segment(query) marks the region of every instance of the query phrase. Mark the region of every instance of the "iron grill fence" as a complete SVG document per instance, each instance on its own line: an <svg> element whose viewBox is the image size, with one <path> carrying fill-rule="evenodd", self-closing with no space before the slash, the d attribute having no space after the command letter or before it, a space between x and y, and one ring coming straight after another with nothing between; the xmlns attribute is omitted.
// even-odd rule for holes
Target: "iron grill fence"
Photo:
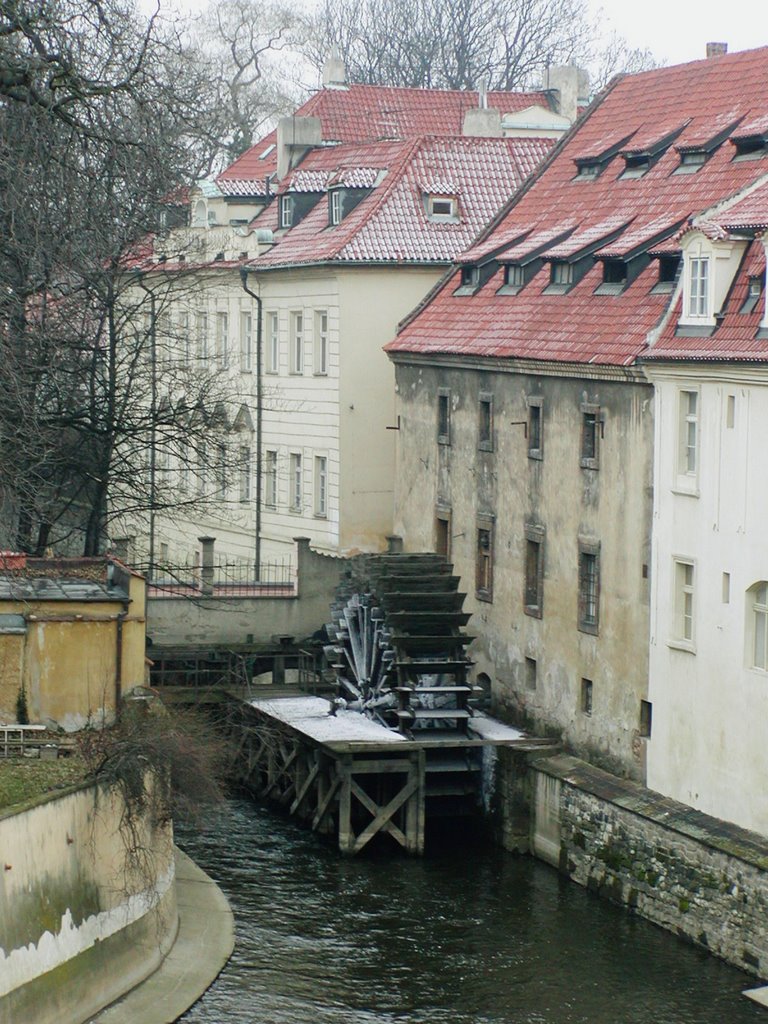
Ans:
<svg viewBox="0 0 768 1024"><path fill-rule="evenodd" d="M155 562L153 566L148 563L135 563L131 566L147 578L149 595L153 597L192 596L236 597L241 596L292 596L295 591L295 573L292 560L287 558L261 564L257 574L254 563L246 560L216 560L211 568L195 563L176 564Z"/></svg>

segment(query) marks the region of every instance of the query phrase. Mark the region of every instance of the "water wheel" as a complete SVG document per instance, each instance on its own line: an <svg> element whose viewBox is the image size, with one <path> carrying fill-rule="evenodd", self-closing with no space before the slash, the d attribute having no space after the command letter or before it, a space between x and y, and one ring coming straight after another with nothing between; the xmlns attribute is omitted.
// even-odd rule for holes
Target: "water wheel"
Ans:
<svg viewBox="0 0 768 1024"><path fill-rule="evenodd" d="M452 575L452 566L437 554L401 554L363 555L334 607L334 623L327 627L333 642L325 651L335 671L340 700L380 723L411 736L424 729L447 729L465 731L472 714L472 699L477 689L466 681L471 664L464 650L473 638L462 631L471 616L463 610L465 594L458 592L459 577Z"/></svg>

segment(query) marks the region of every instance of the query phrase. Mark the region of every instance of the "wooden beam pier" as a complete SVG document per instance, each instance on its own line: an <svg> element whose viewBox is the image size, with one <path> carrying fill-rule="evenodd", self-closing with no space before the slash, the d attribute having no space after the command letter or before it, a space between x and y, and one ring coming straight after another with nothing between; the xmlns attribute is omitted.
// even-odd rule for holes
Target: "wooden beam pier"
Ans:
<svg viewBox="0 0 768 1024"><path fill-rule="evenodd" d="M316 831L335 839L342 854L357 855L372 841L385 839L413 856L424 854L427 819L432 815L467 814L479 804L483 748L502 745L532 749L542 743L483 716L484 721L493 723L490 737L469 729L466 733L425 731L425 738L411 739L377 724L357 712L338 711L333 715L330 701L307 696L238 703L230 724L238 739L237 779L258 798L275 803Z"/></svg>

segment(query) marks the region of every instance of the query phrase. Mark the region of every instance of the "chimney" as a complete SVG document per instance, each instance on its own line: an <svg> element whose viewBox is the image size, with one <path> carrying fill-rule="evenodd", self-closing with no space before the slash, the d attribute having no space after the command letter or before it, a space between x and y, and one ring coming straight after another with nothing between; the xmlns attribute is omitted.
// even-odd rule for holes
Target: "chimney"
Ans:
<svg viewBox="0 0 768 1024"><path fill-rule="evenodd" d="M466 137L475 137L498 138L503 137L502 121L499 110L488 107L487 82L485 78L481 78L478 84L478 106L467 110L464 116L462 134Z"/></svg>
<svg viewBox="0 0 768 1024"><path fill-rule="evenodd" d="M309 150L321 144L322 138L322 130L320 118L311 117L293 116L281 118L278 122L277 131L277 175L280 180L294 167L299 163Z"/></svg>
<svg viewBox="0 0 768 1024"><path fill-rule="evenodd" d="M706 45L706 58L709 59L715 57L726 55L728 50L728 44L725 42L708 42Z"/></svg>
<svg viewBox="0 0 768 1024"><path fill-rule="evenodd" d="M550 94L555 111L573 123L577 118L580 106L586 105L589 101L589 75L585 70L573 65L547 67L544 73L543 89Z"/></svg>
<svg viewBox="0 0 768 1024"><path fill-rule="evenodd" d="M324 88L346 89L348 84L346 77L346 70L345 65L341 57L338 47L334 45L331 50L331 53L324 63L322 80Z"/></svg>

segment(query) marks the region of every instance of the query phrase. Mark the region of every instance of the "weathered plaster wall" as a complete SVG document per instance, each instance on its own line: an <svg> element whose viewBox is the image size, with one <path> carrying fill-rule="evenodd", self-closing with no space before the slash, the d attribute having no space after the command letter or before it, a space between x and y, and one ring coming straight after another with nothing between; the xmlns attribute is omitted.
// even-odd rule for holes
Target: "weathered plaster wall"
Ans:
<svg viewBox="0 0 768 1024"><path fill-rule="evenodd" d="M171 823L155 820L149 813L137 822L136 836L147 855L137 870L126 857L125 839L119 828L124 807L120 797L104 788L90 785L0 817L0 838L4 867L0 882L0 1024L79 1024L152 973L168 951L177 929Z"/></svg>
<svg viewBox="0 0 768 1024"><path fill-rule="evenodd" d="M768 843L759 835L719 821L627 780L620 780L571 757L558 756L533 763L533 788L542 798L533 800L533 846L538 855L556 863L571 879L602 896L636 911L643 917L752 974L768 978Z"/></svg>
<svg viewBox="0 0 768 1024"><path fill-rule="evenodd" d="M298 639L311 635L330 619L330 610L336 589L349 566L347 560L311 550L308 539L302 538L296 544L297 566L297 593L292 597L234 598L149 598L147 632L154 645L205 644L244 644L251 635L253 643L270 642L277 635L293 636Z"/></svg>
<svg viewBox="0 0 768 1024"><path fill-rule="evenodd" d="M643 779L646 741L640 733L641 701L647 698L648 624L653 420L650 387L617 374L593 379L567 375L567 367L551 375L497 362L475 360L441 365L433 357L397 367L399 429L394 532L403 536L406 550L434 550L437 515L449 517L451 559L467 597L464 608L473 614L468 630L478 636L470 651L479 672L491 677L493 711L511 716L516 723L561 736L567 747L615 772ZM578 571L580 539L599 543L600 575L599 626L596 636L578 629ZM526 525L538 525L544 529L543 605L540 618L524 610ZM493 588L491 601L476 597L476 549L479 516L489 517L493 533ZM598 440L599 468L581 467L582 404L597 406L604 425ZM542 402L543 458L530 458L526 430L530 397ZM479 402L481 393L493 399L492 451L479 449ZM450 394L450 444L437 443L438 389ZM581 704L582 678L592 681L591 713Z"/></svg>

